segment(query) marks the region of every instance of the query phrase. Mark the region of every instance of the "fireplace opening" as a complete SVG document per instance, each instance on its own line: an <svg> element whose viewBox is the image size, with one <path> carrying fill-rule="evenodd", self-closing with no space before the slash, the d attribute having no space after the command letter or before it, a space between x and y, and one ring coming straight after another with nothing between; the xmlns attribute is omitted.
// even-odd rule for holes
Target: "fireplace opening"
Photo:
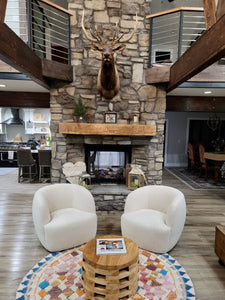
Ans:
<svg viewBox="0 0 225 300"><path fill-rule="evenodd" d="M131 163L131 146L119 145L85 145L85 160L87 167L87 171L91 176L93 183L115 183L126 184L126 165Z"/></svg>

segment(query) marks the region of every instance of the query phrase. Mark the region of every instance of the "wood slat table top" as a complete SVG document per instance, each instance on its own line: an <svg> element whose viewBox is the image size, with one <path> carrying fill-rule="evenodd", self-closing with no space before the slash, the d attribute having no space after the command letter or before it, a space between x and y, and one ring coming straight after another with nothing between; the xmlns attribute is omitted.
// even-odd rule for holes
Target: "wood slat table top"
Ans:
<svg viewBox="0 0 225 300"><path fill-rule="evenodd" d="M225 161L225 152L205 152L204 154L204 158L207 159L218 161Z"/></svg>
<svg viewBox="0 0 225 300"><path fill-rule="evenodd" d="M84 247L83 256L86 261L93 266L96 267L110 270L124 268L135 262L139 254L139 252L137 244L130 239L129 239L125 237L114 235L105 235L107 236L103 236L97 237L88 242ZM128 253L124 254L96 255L96 240L99 239L110 239L112 238L124 238L125 243L127 252Z"/></svg>

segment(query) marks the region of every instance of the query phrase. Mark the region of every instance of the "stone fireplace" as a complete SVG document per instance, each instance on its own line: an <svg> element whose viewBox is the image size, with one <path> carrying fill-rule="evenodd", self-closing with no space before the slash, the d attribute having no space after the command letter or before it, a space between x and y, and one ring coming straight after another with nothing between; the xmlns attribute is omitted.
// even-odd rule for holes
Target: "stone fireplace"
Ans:
<svg viewBox="0 0 225 300"><path fill-rule="evenodd" d="M165 85L145 85L145 68L147 68L149 43L149 25L146 15L150 14L151 0L135 0L131 2L123 0L113 1L99 0L87 1L83 0L75 1L68 0L69 8L74 15L71 19L71 62L74 67L74 82L63 87L51 90L51 122L52 144L52 182L65 182L66 180L62 172L62 165L66 162L86 161L88 167L91 172L90 151L106 151L110 149L114 152L125 152L125 163L135 163L141 165L146 177L148 184L161 184L162 180L163 150L166 97ZM121 29L129 32L133 29L136 12L138 17L138 29L131 42L126 44L125 50L117 56L116 63L120 79L120 92L110 100L101 96L97 89L97 76L101 61L101 56L97 53L92 51L88 41L84 39L81 27L81 19L83 8L87 19L85 25L88 29L92 23L99 24L104 32L109 32L117 22ZM83 102L89 107L87 123L95 125L101 124L101 131L89 132L82 131L79 126L74 130L67 130L63 126L67 124L72 127L74 123L73 114L73 106L79 95L81 95ZM110 124L113 129L122 125L125 129L112 133L103 129L107 127L103 114L111 112L117 113L117 124ZM149 134L144 129L153 126L156 132ZM137 122L139 127L134 127L134 115Z"/></svg>

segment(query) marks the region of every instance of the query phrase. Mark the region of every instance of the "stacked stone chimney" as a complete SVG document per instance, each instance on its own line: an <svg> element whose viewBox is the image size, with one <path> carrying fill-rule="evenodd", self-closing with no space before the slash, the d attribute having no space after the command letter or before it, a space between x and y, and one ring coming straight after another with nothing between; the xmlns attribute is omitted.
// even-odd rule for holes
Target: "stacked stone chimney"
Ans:
<svg viewBox="0 0 225 300"><path fill-rule="evenodd" d="M149 52L149 21L145 16L151 13L151 0L146 0L72 0L68 0L70 10L74 15L71 19L71 63L74 68L74 82L58 89L51 90L51 115L52 149L52 182L64 182L65 178L62 172L62 165L67 161L75 162L80 160L84 161L84 154L85 144L117 144L132 145L132 162L141 165L149 184L161 184L162 178L163 150L166 95L165 86L146 85L145 80L145 69L147 68ZM85 13L85 26L87 30L95 23L104 37L112 36L116 21L122 31L131 32L134 26L136 14L138 18L138 30L130 42L126 44L126 48L116 56L116 63L120 79L120 91L115 97L109 100L102 97L97 90L97 77L101 62L101 55L90 48L90 42L85 39L81 27L81 20L83 9ZM104 113L109 112L117 112L117 123L124 124L133 123L134 115L138 117L140 124L156 125L156 136L139 138L119 136L115 137L63 135L59 133L59 122L74 122L73 111L73 106L80 94L83 101L89 108L87 123L104 123Z"/></svg>

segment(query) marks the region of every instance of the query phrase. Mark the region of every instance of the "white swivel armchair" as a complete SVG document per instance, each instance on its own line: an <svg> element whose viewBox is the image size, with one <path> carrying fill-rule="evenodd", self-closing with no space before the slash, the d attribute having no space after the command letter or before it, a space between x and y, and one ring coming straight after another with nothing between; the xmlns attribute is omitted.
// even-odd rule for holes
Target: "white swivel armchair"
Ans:
<svg viewBox="0 0 225 300"><path fill-rule="evenodd" d="M95 203L92 194L82 186L74 184L55 184L43 187L36 191L33 200L33 204L32 211L35 230L40 241L45 248L50 252L59 251L80 245L90 240L95 237L97 228L97 217L95 207Z"/></svg>
<svg viewBox="0 0 225 300"><path fill-rule="evenodd" d="M131 239L137 243L139 247L157 253L164 253L170 251L177 243L181 235L184 225L186 217L186 205L185 198L182 192L174 188L160 185L154 185L152 186L145 186L131 192L126 199L124 213L121 218L121 225L122 235Z"/></svg>

